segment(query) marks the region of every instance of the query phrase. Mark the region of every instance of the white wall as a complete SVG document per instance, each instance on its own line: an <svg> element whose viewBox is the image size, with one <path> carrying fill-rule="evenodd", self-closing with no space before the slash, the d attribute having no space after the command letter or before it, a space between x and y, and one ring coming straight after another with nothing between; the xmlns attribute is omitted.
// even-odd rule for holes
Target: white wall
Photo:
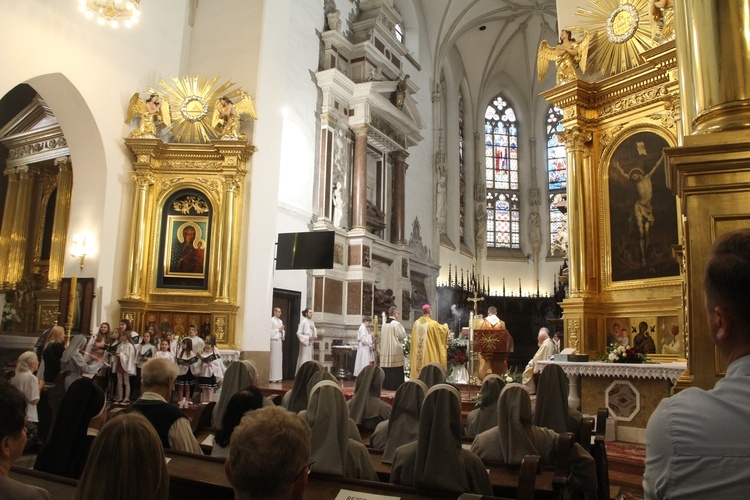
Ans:
<svg viewBox="0 0 750 500"><path fill-rule="evenodd" d="M95 277L100 288L101 320L117 321L119 309L116 299L123 296L127 271L123 264L128 258L131 201L130 156L122 141L131 130L124 122L128 101L134 92L143 90L158 79L179 73L183 47L190 34L186 26L187 0L162 0L158 2L143 2L141 22L133 28L113 30L85 19L77 9L77 2L51 2L40 0L26 0L22 2L3 2L0 18L0 53L3 69L0 73L0 96L19 84L27 81L48 102L60 123L70 148L74 176L68 248L72 242L72 236L85 232L93 250L82 273L73 258L65 261L65 275Z"/></svg>

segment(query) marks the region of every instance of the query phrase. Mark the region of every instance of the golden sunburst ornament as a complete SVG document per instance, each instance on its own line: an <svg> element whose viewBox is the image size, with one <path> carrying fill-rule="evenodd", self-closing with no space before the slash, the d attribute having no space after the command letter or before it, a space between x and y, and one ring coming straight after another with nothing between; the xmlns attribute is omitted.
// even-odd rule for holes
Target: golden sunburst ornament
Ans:
<svg viewBox="0 0 750 500"><path fill-rule="evenodd" d="M587 19L589 21L572 29L580 31L587 30L594 35L589 54L589 67L591 72L597 71L601 77L618 73L637 66L641 63L641 53L656 45L651 36L651 29L649 9L649 0L589 0L591 7L577 7L576 16Z"/></svg>
<svg viewBox="0 0 750 500"><path fill-rule="evenodd" d="M160 81L158 83L162 90L162 94L168 99L172 125L168 133L176 142L199 143L204 143L218 136L212 124L212 118L216 104L220 98L225 97L230 99L242 95L243 91L239 88L230 90L236 83L229 81L217 86L218 77L195 76L197 77L172 77L170 82Z"/></svg>

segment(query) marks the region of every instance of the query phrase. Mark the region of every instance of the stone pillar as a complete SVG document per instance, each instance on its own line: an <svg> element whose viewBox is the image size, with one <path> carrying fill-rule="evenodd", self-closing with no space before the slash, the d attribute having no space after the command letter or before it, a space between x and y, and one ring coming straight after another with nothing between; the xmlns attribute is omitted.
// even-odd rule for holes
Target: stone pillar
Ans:
<svg viewBox="0 0 750 500"><path fill-rule="evenodd" d="M135 182L136 188L132 214L133 219L131 233L131 248L128 262L131 270L128 274L127 299L142 299L142 287L144 279L145 257L149 247L149 234L147 217L149 213L148 207L150 200L149 192L155 181L153 175L149 172L135 172L131 174L131 179Z"/></svg>
<svg viewBox="0 0 750 500"><path fill-rule="evenodd" d="M367 170L367 141L368 129L366 125L359 125L352 128L355 134L353 175L352 188L352 229L366 230L367 226L366 222Z"/></svg>
<svg viewBox="0 0 750 500"><path fill-rule="evenodd" d="M242 179L238 176L227 176L222 179L224 195L222 205L222 223L221 244L218 250L217 261L218 284L217 289L216 302L229 303L231 298L231 287L233 268L232 263L233 259L232 252L234 243L233 238L235 222L236 202L236 193L241 185Z"/></svg>
<svg viewBox="0 0 750 500"><path fill-rule="evenodd" d="M569 265L569 284L571 297L579 297L586 291L587 271L587 249L596 241L589 241L594 236L587 234L584 209L587 189L585 180L591 176L585 175L584 159L585 143L591 141L592 133L578 126L574 126L565 130L561 135L566 147L568 168L568 210L567 214L569 237L569 247L568 251Z"/></svg>
<svg viewBox="0 0 750 500"><path fill-rule="evenodd" d="M64 269L66 238L69 224L73 177L71 164L68 155L55 159L54 163L59 169L57 184L57 192L52 233L48 277L48 288L59 289L61 281L64 275Z"/></svg>
<svg viewBox="0 0 750 500"><path fill-rule="evenodd" d="M5 172L8 177L7 195L6 196L0 233L0 262L6 263L10 262L9 258L11 245L11 236L13 233L13 227L16 216L17 202L19 191L19 182L20 176L14 168ZM0 282L4 288L8 288L9 282L8 277L9 265L2 265L0 268Z"/></svg>
<svg viewBox="0 0 750 500"><path fill-rule="evenodd" d="M37 170L28 166L20 166L16 168L19 173L19 181L15 216L13 223L8 255L6 281L11 284L18 282L24 277L27 249L29 225L29 219L31 211L32 195Z"/></svg>
<svg viewBox="0 0 750 500"><path fill-rule="evenodd" d="M393 186L392 225L391 238L391 242L397 244L405 244L405 178L407 166L405 161L409 154L404 151L393 151L391 156L394 163Z"/></svg>

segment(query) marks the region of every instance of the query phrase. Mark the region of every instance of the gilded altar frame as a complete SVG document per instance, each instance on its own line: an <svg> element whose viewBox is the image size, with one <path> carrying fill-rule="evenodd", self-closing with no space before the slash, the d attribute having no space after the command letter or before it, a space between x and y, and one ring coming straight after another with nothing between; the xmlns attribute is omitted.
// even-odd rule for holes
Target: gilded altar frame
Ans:
<svg viewBox="0 0 750 500"><path fill-rule="evenodd" d="M151 317L188 318L192 315L201 319L198 328L206 328L204 320L210 318L210 328L221 347L236 348L235 330L238 307L237 284L244 182L247 171L244 167L256 149L245 140L217 140L203 144L164 143L160 139L129 138L124 141L133 154L133 169L131 176L134 186L128 274L126 295L120 300L122 316L131 320L136 331L144 331ZM188 225L202 228L201 237L195 239L195 249L202 250L203 268L196 273L195 258L189 271L172 273L165 260L170 254L175 230L181 231ZM190 193L198 202L186 200ZM191 280L201 282L196 286L191 286Z"/></svg>
<svg viewBox="0 0 750 500"><path fill-rule="evenodd" d="M678 272L674 275L632 279L613 279L609 170L610 164L620 145L639 132L651 132L664 139L666 148L677 144L679 108L679 91L675 45L672 41L642 53L643 61L639 66L597 82L578 80L558 86L542 93L542 97L563 110L563 131L560 136L566 146L568 165L568 200L570 295L562 304L565 320L566 345L593 356L605 353L611 325L616 321L626 320L630 328L648 317L660 341L664 328L670 328L677 318L684 346L688 346L689 328L685 321L686 301L684 290L684 261L681 249L684 243L679 201L675 195L677 238L671 248L661 248L674 256ZM685 348L682 355L652 355L657 360L676 360L690 355Z"/></svg>

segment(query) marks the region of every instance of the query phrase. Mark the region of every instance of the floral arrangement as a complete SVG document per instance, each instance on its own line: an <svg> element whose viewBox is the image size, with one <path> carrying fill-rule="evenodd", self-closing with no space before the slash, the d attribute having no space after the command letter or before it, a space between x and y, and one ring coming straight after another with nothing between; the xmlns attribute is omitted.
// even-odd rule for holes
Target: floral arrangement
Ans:
<svg viewBox="0 0 750 500"><path fill-rule="evenodd" d="M617 344L613 344L608 347L607 355L604 361L614 363L630 363L635 364L646 363L648 359L645 353L641 349L630 346L624 346Z"/></svg>
<svg viewBox="0 0 750 500"><path fill-rule="evenodd" d="M457 342L451 342L447 347L447 359L448 365L462 365L467 363L468 361L467 349L465 345L461 345Z"/></svg>
<svg viewBox="0 0 750 500"><path fill-rule="evenodd" d="M13 307L11 302L5 302L3 307L2 316L2 323L6 326L13 323L15 321L20 321L20 317L19 317L15 308Z"/></svg>

